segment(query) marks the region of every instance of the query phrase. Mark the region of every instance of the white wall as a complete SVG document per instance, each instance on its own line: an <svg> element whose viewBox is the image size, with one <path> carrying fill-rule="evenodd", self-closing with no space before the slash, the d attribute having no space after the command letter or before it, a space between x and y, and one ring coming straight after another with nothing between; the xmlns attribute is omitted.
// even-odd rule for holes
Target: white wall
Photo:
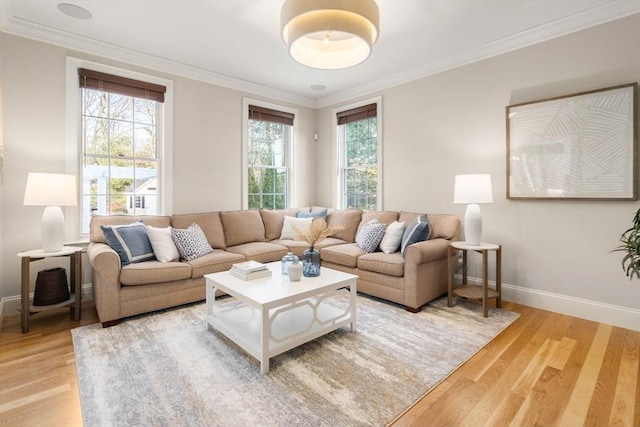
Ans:
<svg viewBox="0 0 640 427"><path fill-rule="evenodd" d="M562 312L562 305L583 305L572 314L585 315L594 306L614 305L613 312L632 311L631 318L640 330L640 282L625 277L620 264L622 254L609 252L617 245L620 234L629 227L640 202L566 201L506 201L506 166L505 109L507 105L640 81L640 14L631 17L418 80L380 92L383 100L384 209L438 213L444 212L464 215L465 206L452 204L454 175L466 173L491 173L494 189L494 204L482 205L484 224L483 240L503 244L503 282L508 283L505 296L533 305L548 296L548 307ZM332 199L333 141L326 137L319 146L318 204L330 204ZM317 112L320 135L331 135L331 113L334 105ZM471 273L480 277L480 267L474 263Z"/></svg>
<svg viewBox="0 0 640 427"><path fill-rule="evenodd" d="M38 248L40 244L40 221L43 208L22 206L27 174L34 171L62 173L66 171L67 148L65 106L66 102L65 76L67 55L164 78L173 81L173 156L172 161L173 177L173 213L197 212L242 209L242 97L261 98L255 94L250 94L184 78L139 68L23 38L0 33L0 86L3 90L5 169L4 183L1 187L0 226L1 233L0 246L0 298L14 302L20 296L20 264L16 254L23 250ZM296 178L298 183L294 197L302 205L311 205L315 196L313 178L316 169L313 163L315 120L315 110L265 99L273 104L284 105L298 110L298 140ZM90 282L89 265L85 263L85 284Z"/></svg>
<svg viewBox="0 0 640 427"><path fill-rule="evenodd" d="M489 172L493 177L495 203L482 206L485 223L484 240L503 243L503 277L506 299L615 324L630 325L628 320L618 318L627 314L640 330L640 282L627 280L620 267L620 254L608 252L617 245L619 234L627 228L640 202L506 201L505 194L505 106L624 83L640 81L640 15L624 19L365 96L383 96L384 209L454 213L463 217L465 206L452 204L454 175L462 173ZM69 55L156 75L174 81L173 170L173 210L177 213L241 208L241 109L243 96L260 97L187 79L107 61L54 46L0 33L0 85L3 91L5 174L0 194L0 267L0 298L19 296L19 265L16 252L38 247L41 208L21 206L28 171L64 172L67 146L65 123L65 57ZM297 171L299 205L331 205L334 166L331 115L334 105L317 111L289 104L300 111L299 153ZM317 130L321 138L315 143L311 135ZM471 273L479 276L479 267L474 264ZM592 315L591 308L604 314Z"/></svg>

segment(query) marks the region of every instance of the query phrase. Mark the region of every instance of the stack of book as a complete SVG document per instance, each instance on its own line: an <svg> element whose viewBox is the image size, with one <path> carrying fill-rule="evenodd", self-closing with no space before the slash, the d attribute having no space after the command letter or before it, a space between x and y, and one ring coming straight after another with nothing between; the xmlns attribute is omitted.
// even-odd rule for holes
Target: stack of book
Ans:
<svg viewBox="0 0 640 427"><path fill-rule="evenodd" d="M250 280L265 277L271 276L271 272L266 265L255 261L247 261L245 262L233 264L229 272L233 276L239 278L243 280Z"/></svg>

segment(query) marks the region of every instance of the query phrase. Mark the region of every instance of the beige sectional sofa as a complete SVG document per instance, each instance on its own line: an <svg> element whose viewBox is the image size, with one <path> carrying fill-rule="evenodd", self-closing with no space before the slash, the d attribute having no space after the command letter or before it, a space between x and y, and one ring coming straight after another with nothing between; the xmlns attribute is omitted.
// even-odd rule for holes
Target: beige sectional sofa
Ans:
<svg viewBox="0 0 640 427"><path fill-rule="evenodd" d="M266 262L279 261L289 250L300 256L307 247L305 242L280 239L285 216L296 216L299 211L311 212L321 208L274 210L247 210L154 216L94 216L91 221L90 240L87 251L92 271L93 296L100 321L106 327L123 318L205 299L204 274L227 270L235 263L247 260ZM447 289L447 244L459 238L460 220L454 215L428 215L433 230L432 239L409 246L404 257L400 253L386 254L382 252L364 253L354 241L361 227L373 218L387 225L396 220L409 223L420 214L404 212L364 212L357 210L329 210L326 218L328 225L341 225L345 228L315 246L321 253L322 265L359 275L357 291L404 305L409 311L417 311L427 302L445 293ZM171 227L183 229L194 223L199 225L214 251L194 260L169 262L147 261L122 266L118 254L107 243L100 225L124 225L140 220L153 227Z"/></svg>

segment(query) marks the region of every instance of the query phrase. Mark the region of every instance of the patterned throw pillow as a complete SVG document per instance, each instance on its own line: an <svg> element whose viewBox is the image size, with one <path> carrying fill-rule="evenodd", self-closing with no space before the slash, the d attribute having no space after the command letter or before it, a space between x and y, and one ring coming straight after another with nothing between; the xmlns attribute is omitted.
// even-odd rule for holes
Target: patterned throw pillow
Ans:
<svg viewBox="0 0 640 427"><path fill-rule="evenodd" d="M171 233L175 244L181 257L182 258L188 261L194 260L207 254L213 252L213 248L209 244L203 231L195 222L186 229L180 229L172 228Z"/></svg>
<svg viewBox="0 0 640 427"><path fill-rule="evenodd" d="M109 226L101 225L104 236L109 246L117 252L120 258L122 267L129 264L152 260L156 260L147 232L147 228L141 220L130 224L118 226Z"/></svg>
<svg viewBox="0 0 640 427"><path fill-rule="evenodd" d="M374 252L378 247L384 236L386 228L385 224L379 223L375 218L364 225L356 237L356 243L364 252L369 253Z"/></svg>
<svg viewBox="0 0 640 427"><path fill-rule="evenodd" d="M417 242L428 240L431 236L432 230L427 215L421 215L413 221L405 230L402 238L401 249L402 255L404 256L408 246Z"/></svg>

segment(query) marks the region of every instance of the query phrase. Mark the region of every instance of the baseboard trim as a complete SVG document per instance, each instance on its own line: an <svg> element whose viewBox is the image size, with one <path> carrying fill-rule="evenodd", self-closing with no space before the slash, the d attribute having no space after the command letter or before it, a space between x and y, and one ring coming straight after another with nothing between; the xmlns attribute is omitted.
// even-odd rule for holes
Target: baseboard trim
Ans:
<svg viewBox="0 0 640 427"><path fill-rule="evenodd" d="M504 300L536 308L568 315L633 330L640 331L640 310L579 298L502 283L502 291ZM20 296L12 296L0 299L0 329L5 316L19 315ZM83 301L92 301L92 283L82 285L82 295ZM469 283L480 285L483 281L479 278L468 277ZM489 286L495 289L495 282L490 282Z"/></svg>
<svg viewBox="0 0 640 427"><path fill-rule="evenodd" d="M19 294L15 296L11 296L0 299L0 323L6 317L20 314L19 310L21 303L21 298ZM92 284L90 283L88 284L83 284L81 288L82 290L82 301L93 301L92 288ZM33 298L33 293L31 293L29 298ZM0 324L1 329L1 323Z"/></svg>
<svg viewBox="0 0 640 427"><path fill-rule="evenodd" d="M640 310L627 307L620 306L544 291L527 288L520 286L502 283L502 296L504 300L536 308L581 318L637 331L640 331ZM480 285L483 281L479 278L468 277L469 283ZM490 287L495 289L495 282L490 282Z"/></svg>

